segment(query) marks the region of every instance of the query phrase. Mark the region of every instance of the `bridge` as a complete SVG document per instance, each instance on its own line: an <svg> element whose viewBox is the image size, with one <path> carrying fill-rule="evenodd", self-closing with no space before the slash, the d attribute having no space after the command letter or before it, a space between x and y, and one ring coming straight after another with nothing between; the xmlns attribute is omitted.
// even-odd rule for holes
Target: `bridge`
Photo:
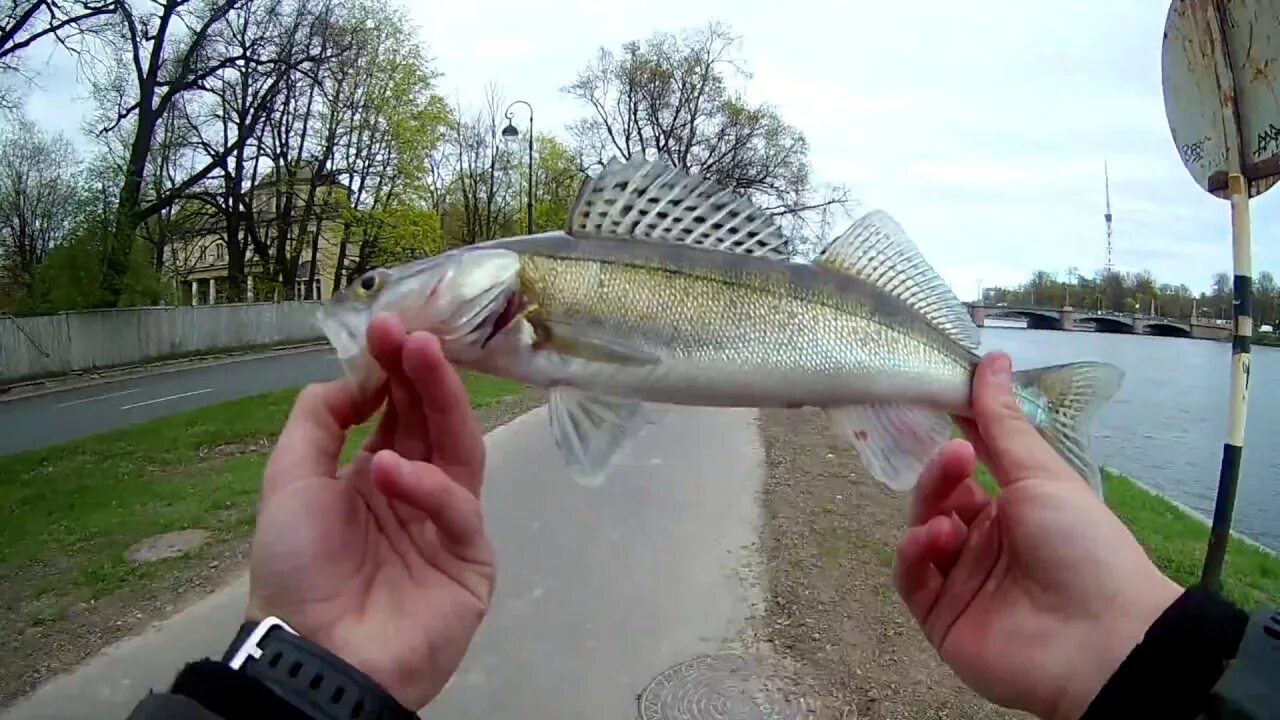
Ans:
<svg viewBox="0 0 1280 720"><path fill-rule="evenodd" d="M1232 325L1203 320L1186 320L1133 313L1120 313L1108 311L1095 311L1067 306L1057 309L1037 307L1023 307L974 303L965 303L977 326L984 326L986 318L1004 318L1024 320L1028 329L1061 330L1090 330L1099 332L1179 337L1229 341L1232 334Z"/></svg>

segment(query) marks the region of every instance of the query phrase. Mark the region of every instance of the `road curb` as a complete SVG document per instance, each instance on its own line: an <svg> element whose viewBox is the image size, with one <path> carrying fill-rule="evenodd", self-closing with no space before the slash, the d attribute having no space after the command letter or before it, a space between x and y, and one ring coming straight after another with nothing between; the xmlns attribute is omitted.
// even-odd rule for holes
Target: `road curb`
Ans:
<svg viewBox="0 0 1280 720"><path fill-rule="evenodd" d="M207 355L194 358L128 366L101 371L94 377L81 380L67 376L0 386L0 404L82 388L106 384L125 380L166 374L266 357L295 354L317 350L326 346L326 340L308 343L292 344L263 350Z"/></svg>

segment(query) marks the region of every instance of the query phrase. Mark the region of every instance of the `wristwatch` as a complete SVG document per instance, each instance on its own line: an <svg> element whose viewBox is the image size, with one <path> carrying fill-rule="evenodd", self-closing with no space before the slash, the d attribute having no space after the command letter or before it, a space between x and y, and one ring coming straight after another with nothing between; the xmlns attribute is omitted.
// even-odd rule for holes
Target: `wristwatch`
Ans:
<svg viewBox="0 0 1280 720"><path fill-rule="evenodd" d="M229 667L257 679L291 704L317 720L409 720L417 717L365 674L336 655L303 637L281 619L273 616L259 621L245 621L221 660Z"/></svg>

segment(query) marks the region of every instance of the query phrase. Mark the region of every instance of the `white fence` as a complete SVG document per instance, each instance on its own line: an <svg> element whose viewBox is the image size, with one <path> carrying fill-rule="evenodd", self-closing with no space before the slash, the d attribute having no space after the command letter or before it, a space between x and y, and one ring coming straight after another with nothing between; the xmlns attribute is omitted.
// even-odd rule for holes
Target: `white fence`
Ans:
<svg viewBox="0 0 1280 720"><path fill-rule="evenodd" d="M91 369L124 365L173 356L246 347L310 341L324 337L314 319L320 303L298 302L254 303L84 311L22 318L0 318L0 383Z"/></svg>

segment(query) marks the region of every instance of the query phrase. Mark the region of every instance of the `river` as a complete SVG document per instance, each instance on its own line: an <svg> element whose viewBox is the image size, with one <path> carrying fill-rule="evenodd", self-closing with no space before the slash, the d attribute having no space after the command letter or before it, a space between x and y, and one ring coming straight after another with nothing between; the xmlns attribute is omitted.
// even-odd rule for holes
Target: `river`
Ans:
<svg viewBox="0 0 1280 720"><path fill-rule="evenodd" d="M1226 427L1230 361L1230 343L1165 337L1010 328L989 323L982 331L982 350L1003 350L1011 354L1015 369L1086 359L1112 362L1127 372L1122 389L1095 419L1092 450L1099 462L1129 475L1208 518L1212 516ZM1280 552L1280 446L1274 439L1280 413L1270 389L1280 378L1280 348L1255 347L1252 356L1248 421L1233 529L1268 547Z"/></svg>

